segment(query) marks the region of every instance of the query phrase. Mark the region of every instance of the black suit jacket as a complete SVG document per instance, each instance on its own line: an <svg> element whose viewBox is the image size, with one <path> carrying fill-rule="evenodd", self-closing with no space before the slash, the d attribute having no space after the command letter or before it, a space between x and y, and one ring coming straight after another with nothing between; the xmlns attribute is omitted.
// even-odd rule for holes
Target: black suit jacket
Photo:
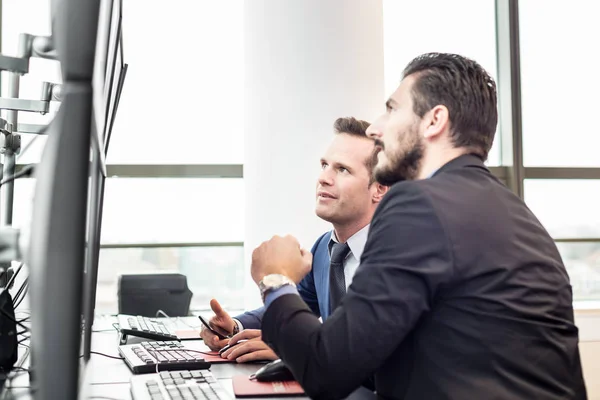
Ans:
<svg viewBox="0 0 600 400"><path fill-rule="evenodd" d="M341 305L323 325L297 295L284 295L271 304L263 319L263 337L290 368L309 396L316 398L343 398L374 373L377 394L382 397L404 399L586 399L578 348L578 331L573 321L572 290L567 273L553 240L524 203L495 178L476 155L464 155L448 163L427 180L400 182L392 187L379 206L374 216L360 266Z"/></svg>

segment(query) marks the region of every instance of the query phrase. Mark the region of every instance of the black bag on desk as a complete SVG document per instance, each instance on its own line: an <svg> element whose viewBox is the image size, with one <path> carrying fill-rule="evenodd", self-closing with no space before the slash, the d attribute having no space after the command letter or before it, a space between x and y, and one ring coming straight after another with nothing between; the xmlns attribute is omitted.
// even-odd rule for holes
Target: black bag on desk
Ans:
<svg viewBox="0 0 600 400"><path fill-rule="evenodd" d="M171 273L172 274L149 274L121 275L119 279L118 290L118 300L119 314L137 315L148 317L157 317L157 312L160 310L170 317L183 316L188 315L192 294L187 285L187 280L184 275Z"/></svg>
<svg viewBox="0 0 600 400"><path fill-rule="evenodd" d="M7 287L5 288L0 296L0 308L3 310L0 313L0 371L5 373L11 370L18 358L17 329L15 321L15 315L13 302Z"/></svg>

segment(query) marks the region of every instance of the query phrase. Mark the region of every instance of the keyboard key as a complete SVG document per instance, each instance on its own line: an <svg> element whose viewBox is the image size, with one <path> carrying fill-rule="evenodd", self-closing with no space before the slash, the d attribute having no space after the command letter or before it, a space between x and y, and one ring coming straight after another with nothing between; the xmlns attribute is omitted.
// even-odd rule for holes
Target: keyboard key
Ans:
<svg viewBox="0 0 600 400"><path fill-rule="evenodd" d="M174 380L170 378L166 379L163 379L164 386L165 385L174 385Z"/></svg>
<svg viewBox="0 0 600 400"><path fill-rule="evenodd" d="M161 393L160 388L157 386L152 386L148 387L149 394L154 394Z"/></svg>
<svg viewBox="0 0 600 400"><path fill-rule="evenodd" d="M175 385L185 385L185 380L181 378L178 378L174 380Z"/></svg>
<svg viewBox="0 0 600 400"><path fill-rule="evenodd" d="M160 372L160 376L164 381L164 379L168 379L171 378L171 375L169 371L162 371L164 372Z"/></svg>
<svg viewBox="0 0 600 400"><path fill-rule="evenodd" d="M192 378L192 374L188 371L182 371L181 374L181 378L186 379L190 379Z"/></svg>
<svg viewBox="0 0 600 400"><path fill-rule="evenodd" d="M192 379L193 378L199 378L203 376L201 371L197 370L193 370L195 371L190 371Z"/></svg>

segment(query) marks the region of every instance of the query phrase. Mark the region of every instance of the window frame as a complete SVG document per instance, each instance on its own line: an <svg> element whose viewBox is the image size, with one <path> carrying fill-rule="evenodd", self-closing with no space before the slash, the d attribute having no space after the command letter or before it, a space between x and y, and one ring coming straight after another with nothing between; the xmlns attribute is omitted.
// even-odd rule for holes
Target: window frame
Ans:
<svg viewBox="0 0 600 400"><path fill-rule="evenodd" d="M583 179L600 180L600 168L588 167L525 167L523 159L523 135L521 89L519 18L519 0L496 0L496 30L497 52L499 123L498 133L502 142L501 153L502 167L490 168L494 174L506 183L509 188L523 200L525 179L544 179L579 180ZM575 313L581 317L593 315L600 316L600 301L574 302ZM554 241L558 243L600 243L600 237L572 238L553 237ZM596 340L600 340L600 336L594 335ZM600 320L593 323L600 324Z"/></svg>

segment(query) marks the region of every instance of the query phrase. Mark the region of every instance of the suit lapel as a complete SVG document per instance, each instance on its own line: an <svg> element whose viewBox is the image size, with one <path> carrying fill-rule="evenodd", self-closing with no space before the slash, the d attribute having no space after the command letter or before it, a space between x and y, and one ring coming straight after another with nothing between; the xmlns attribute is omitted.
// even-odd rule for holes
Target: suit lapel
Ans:
<svg viewBox="0 0 600 400"><path fill-rule="evenodd" d="M331 233L324 235L321 241L320 241L314 254L313 267L313 272L316 292L318 296L319 307L323 322L329 315L329 266L330 260L328 248L328 244L331 237Z"/></svg>

